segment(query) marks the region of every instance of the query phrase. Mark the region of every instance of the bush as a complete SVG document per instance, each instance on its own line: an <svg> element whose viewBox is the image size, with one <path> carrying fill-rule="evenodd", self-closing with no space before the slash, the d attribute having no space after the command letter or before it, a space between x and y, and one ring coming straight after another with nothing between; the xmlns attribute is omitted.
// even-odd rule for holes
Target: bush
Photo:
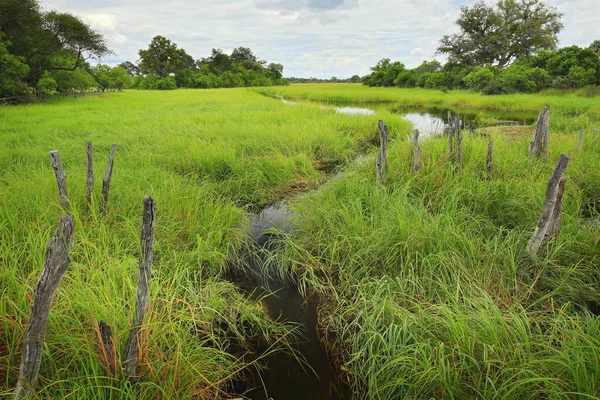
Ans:
<svg viewBox="0 0 600 400"><path fill-rule="evenodd" d="M467 86L468 89L475 91L481 91L494 79L495 75L495 69L488 67L478 67L472 72L463 78L463 80Z"/></svg>

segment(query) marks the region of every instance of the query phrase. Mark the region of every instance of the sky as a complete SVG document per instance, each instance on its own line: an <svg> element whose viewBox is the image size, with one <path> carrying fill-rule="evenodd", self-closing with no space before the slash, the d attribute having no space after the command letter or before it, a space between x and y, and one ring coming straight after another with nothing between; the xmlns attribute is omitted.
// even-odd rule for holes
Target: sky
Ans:
<svg viewBox="0 0 600 400"><path fill-rule="evenodd" d="M227 53L240 46L249 47L260 59L284 64L284 76L328 78L334 76L344 79L355 74L362 76L383 57L401 61L409 68L417 67L423 60L445 59L435 53L440 37L459 31L455 24L460 12L460 5L472 5L475 0L250 0L230 1L208 0L39 0L43 9L72 13L80 17L95 30L105 35L109 46L116 54L101 61L110 65L138 60L138 50L147 48L153 37L157 35L165 36L196 59L209 56L212 48L220 48ZM545 4L556 8L563 13L564 28L559 35L559 46L577 45L585 47L600 36L600 0L546 0Z"/></svg>

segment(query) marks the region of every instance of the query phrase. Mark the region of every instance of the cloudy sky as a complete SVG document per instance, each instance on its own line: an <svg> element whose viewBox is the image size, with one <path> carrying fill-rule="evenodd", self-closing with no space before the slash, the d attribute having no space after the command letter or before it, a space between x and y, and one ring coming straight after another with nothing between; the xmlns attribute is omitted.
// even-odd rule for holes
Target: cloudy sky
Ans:
<svg viewBox="0 0 600 400"><path fill-rule="evenodd" d="M284 64L284 76L318 77L322 78L334 76L344 78L356 74L363 75L383 57L401 61L408 67L415 67L424 60L432 60L439 40L443 35L457 32L454 23L459 14L459 6L472 4L475 0L243 0L235 1L205 0L39 0L44 9L70 12L79 16L94 29L104 34L116 56L102 61L111 64L116 64L125 60L136 61L138 49L146 48L155 35L162 35L172 40L196 59L210 55L211 48L220 48L227 52L238 46L250 47L259 58ZM561 46L576 44L584 47L600 37L598 18L600 14L600 0L546 0L546 4L556 7L563 13L564 28L559 37Z"/></svg>

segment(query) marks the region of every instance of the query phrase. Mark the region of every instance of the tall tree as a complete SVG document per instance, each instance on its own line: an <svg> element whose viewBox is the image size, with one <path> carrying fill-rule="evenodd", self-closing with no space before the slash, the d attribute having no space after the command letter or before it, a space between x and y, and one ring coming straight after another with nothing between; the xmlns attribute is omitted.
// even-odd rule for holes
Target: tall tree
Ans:
<svg viewBox="0 0 600 400"><path fill-rule="evenodd" d="M133 77L141 74L141 72L140 68L136 65L129 61L126 61L118 65L118 67L122 68L126 71L129 76Z"/></svg>
<svg viewBox="0 0 600 400"><path fill-rule="evenodd" d="M195 62L193 58L186 53L184 49L178 47L174 42L162 36L158 35L153 38L148 49L138 51L140 58L139 67L143 74L154 74L161 78L165 78L171 74L176 74L185 69L195 67Z"/></svg>
<svg viewBox="0 0 600 400"><path fill-rule="evenodd" d="M555 48L557 43L557 35L563 26L561 22L562 14L552 7L548 7L539 0L499 0L496 5L490 6L481 0L471 6L461 6L461 14L456 22L460 29L460 33L445 36L440 40L439 53L447 54L451 62L456 64L481 66L486 65L493 65L501 68L511 64L519 57L531 55L542 49L550 50Z"/></svg>
<svg viewBox="0 0 600 400"><path fill-rule="evenodd" d="M11 54L23 58L30 69L27 81L33 87L44 71L61 70L67 70L72 71L80 67L89 58L97 59L111 53L106 44L105 38L100 34L92 29L78 17L67 13L60 13L56 11L42 12L37 0L0 0L0 28L10 43L9 50Z"/></svg>

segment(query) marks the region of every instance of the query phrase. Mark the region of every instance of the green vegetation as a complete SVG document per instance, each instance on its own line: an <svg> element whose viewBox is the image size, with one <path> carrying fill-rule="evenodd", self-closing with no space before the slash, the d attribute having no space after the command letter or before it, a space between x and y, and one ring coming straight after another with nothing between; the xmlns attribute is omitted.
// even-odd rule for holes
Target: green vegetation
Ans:
<svg viewBox="0 0 600 400"><path fill-rule="evenodd" d="M257 300L246 298L222 277L225 265L242 239L244 220L257 207L297 193L296 187L312 188L323 182L332 166L348 165L358 153L366 152L366 161L353 163L333 181L287 204L300 215L297 231L286 239L285 255L305 294L319 296L321 329L351 385L354 398L596 398L600 396L600 320L588 312L588 302L600 303L600 152L600 138L594 139L590 128L600 128L599 100L568 93L487 97L468 92L446 93L419 89L373 88L350 84L314 84L262 89L151 91L131 91L78 100L53 98L44 105L0 107L0 136L6 145L0 152L0 293L0 395L14 388L32 293L41 268L45 246L61 211L47 151L58 148L66 171L76 223L71 265L51 312L38 394L43 398L228 398L231 379L242 379L251 363L262 364L249 353L253 342L273 344L272 351L288 351L297 334L294 326L269 319ZM445 140L433 138L422 142L422 171L411 173L411 144L403 138L412 128L386 108L399 104L380 104L375 115L347 116L308 101L290 105L261 94L322 101L395 102L406 106L431 104L485 109L538 110L548 102L552 109L549 159L529 161L526 150L530 136L494 134L494 171L490 174L484 169L488 138L477 132L464 136L464 168L449 164ZM149 193L157 202L157 233L150 317L145 327L141 382L131 386L122 375L112 376L102 368L96 346L95 321L106 320L116 333L120 350L128 329L134 297L142 198ZM561 233L557 240L543 247L539 257L530 257L525 249L541 211L547 180L561 151L570 154ZM85 141L93 140L96 177L101 177L111 142L119 145L106 217L85 208ZM390 126L389 183L384 187L376 183L372 142L378 118ZM576 129L587 129L583 151L577 151Z"/></svg>
<svg viewBox="0 0 600 400"><path fill-rule="evenodd" d="M290 106L242 89L162 92L150 91L129 91L79 99L51 98L43 105L0 107L0 136L3 143L0 167L0 282L0 397L15 387L24 333L35 286L41 270L46 245L57 224L60 211L55 179L47 152L58 148L66 173L76 224L71 266L59 290L50 318L38 389L42 398L63 398L69 395L79 398L224 398L232 378L240 379L254 360L248 343L272 343L272 351L282 348L295 336L295 327L270 320L258 301L248 299L221 276L227 259L242 237L243 224L250 211L293 192L293 186L313 187L323 181L321 170L349 162L374 136L373 117L352 117L320 109L319 105ZM122 374L112 377L102 368L96 346L95 321L105 320L116 334L119 351L127 335L133 308L143 195L152 195L157 203L156 242L150 317L145 328L146 340L142 363L143 380L132 388ZM99 185L112 142L118 145L107 216L103 217L85 208L85 141L93 140L96 182L95 203L99 200ZM387 112L378 116L394 122L397 129L408 130L408 124Z"/></svg>
<svg viewBox="0 0 600 400"><path fill-rule="evenodd" d="M408 69L399 61L392 62L389 58L384 58L371 68L372 73L363 77L362 82L369 86L394 86L406 88L420 87L445 90L454 89L468 89L490 95L517 93L534 93L548 88L563 89L576 89L591 86L595 95L600 93L596 86L600 84L600 55L597 40L587 48L571 46L556 50L557 36L563 26L560 20L562 16L555 8L548 7L539 0L500 0L493 6L480 1L470 6L461 6L461 14L456 23L460 29L459 33L443 36L437 51L449 57L445 66L436 60L426 61L416 68Z"/></svg>
<svg viewBox="0 0 600 400"><path fill-rule="evenodd" d="M127 71L135 76L133 88L146 89L171 90L178 88L222 88L260 86L287 85L288 81L283 76L283 65L276 63L268 63L258 59L249 48L243 47L235 48L230 55L226 54L220 49L212 49L211 56L196 61L182 49L178 48L176 44L161 36L155 36L150 44L148 50L139 50L140 64L136 67L128 61Z"/></svg>

